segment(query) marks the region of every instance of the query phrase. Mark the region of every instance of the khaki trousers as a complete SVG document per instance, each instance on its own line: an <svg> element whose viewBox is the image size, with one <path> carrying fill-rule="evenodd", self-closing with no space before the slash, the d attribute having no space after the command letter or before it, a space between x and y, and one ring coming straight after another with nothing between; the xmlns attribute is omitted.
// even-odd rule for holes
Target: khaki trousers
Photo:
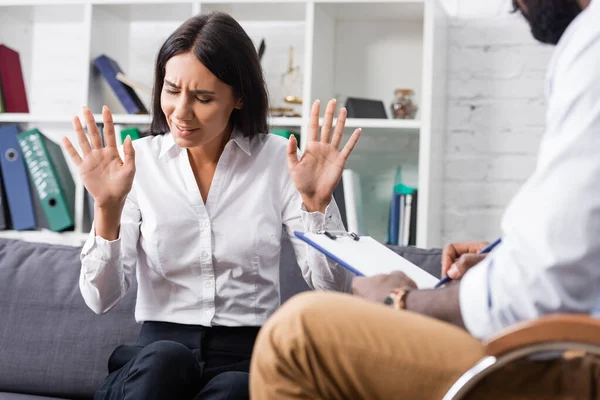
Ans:
<svg viewBox="0 0 600 400"><path fill-rule="evenodd" d="M397 399L418 400L440 399L460 376L485 355L480 342L458 327L410 312L399 312L385 306L344 294L310 292L299 295L289 301L279 309L261 330L254 348L250 376L251 397L256 400L317 399ZM560 359L548 362L522 361L515 363L481 382L468 399L600 399L598 359L587 356L570 359Z"/></svg>

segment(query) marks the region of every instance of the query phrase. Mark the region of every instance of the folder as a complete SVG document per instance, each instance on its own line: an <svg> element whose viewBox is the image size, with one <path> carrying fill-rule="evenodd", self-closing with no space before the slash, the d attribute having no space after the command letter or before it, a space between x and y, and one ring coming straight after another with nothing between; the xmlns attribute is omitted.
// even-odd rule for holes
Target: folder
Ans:
<svg viewBox="0 0 600 400"><path fill-rule="evenodd" d="M120 143L123 144L127 136L130 136L131 140L136 140L140 138L141 136L140 131L139 129L135 127L130 127L132 128L125 128L120 130L119 135Z"/></svg>
<svg viewBox="0 0 600 400"><path fill-rule="evenodd" d="M10 214L12 222L13 229L18 230L27 230L36 228L36 223L34 210L32 200L32 195L29 184L26 167L23 158L21 149L18 142L18 129L17 125L9 125L0 128L0 165Z"/></svg>
<svg viewBox="0 0 600 400"><path fill-rule="evenodd" d="M403 272L416 283L419 288L432 288L440 281L435 277L402 257L387 247L368 236L362 236L354 238L345 232L339 233L325 232L313 233L296 231L294 235L346 269L360 276L372 276L380 274L389 274L395 271Z"/></svg>
<svg viewBox="0 0 600 400"><path fill-rule="evenodd" d="M117 74L122 73L122 71L116 61L105 55L101 55L95 58L94 63L97 68L106 80L125 109L130 114L146 114L148 113L146 108L138 96L132 88L117 79Z"/></svg>
<svg viewBox="0 0 600 400"><path fill-rule="evenodd" d="M4 45L0 45L0 85L2 86L3 100L5 112L14 113L28 113L29 111L24 80L21 66L20 57L18 52Z"/></svg>
<svg viewBox="0 0 600 400"><path fill-rule="evenodd" d="M30 176L42 206L50 230L58 232L73 228L74 224L75 184L61 149L59 145L46 137L36 128L19 134L19 141Z"/></svg>

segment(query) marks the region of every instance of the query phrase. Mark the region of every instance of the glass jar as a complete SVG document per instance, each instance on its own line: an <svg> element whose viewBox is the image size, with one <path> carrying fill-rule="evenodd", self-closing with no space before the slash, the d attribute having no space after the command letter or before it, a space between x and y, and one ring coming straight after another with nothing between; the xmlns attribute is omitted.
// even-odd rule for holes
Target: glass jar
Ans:
<svg viewBox="0 0 600 400"><path fill-rule="evenodd" d="M411 89L396 89L395 93L395 97L394 101L391 106L392 117L395 119L414 119L418 110L418 106L414 103L414 91Z"/></svg>

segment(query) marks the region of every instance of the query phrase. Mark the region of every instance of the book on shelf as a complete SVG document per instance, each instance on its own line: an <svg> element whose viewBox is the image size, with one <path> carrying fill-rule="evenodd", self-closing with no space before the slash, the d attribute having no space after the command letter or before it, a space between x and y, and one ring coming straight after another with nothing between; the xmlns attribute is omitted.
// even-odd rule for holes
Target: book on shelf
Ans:
<svg viewBox="0 0 600 400"><path fill-rule="evenodd" d="M418 189L401 184L395 186L390 203L390 208L388 226L388 244L400 246L411 246L416 245L417 217L417 211Z"/></svg>
<svg viewBox="0 0 600 400"><path fill-rule="evenodd" d="M35 189L50 230L56 232L60 232L74 228L75 188L75 184L60 146L34 128L19 134L19 141L31 180Z"/></svg>
<svg viewBox="0 0 600 400"><path fill-rule="evenodd" d="M108 56L103 54L94 59L94 63L125 109L128 114L149 114L145 106L133 88L117 79L117 74L124 74L117 62Z"/></svg>
<svg viewBox="0 0 600 400"><path fill-rule="evenodd" d="M121 72L120 72L116 74L116 78L121 82L132 88L132 89L137 90L147 95L151 96L152 92L151 88L147 86L142 83L135 80L126 75Z"/></svg>
<svg viewBox="0 0 600 400"><path fill-rule="evenodd" d="M4 112L13 113L28 113L29 111L25 86L19 54L18 52L0 43L0 85L2 89L2 95Z"/></svg>
<svg viewBox="0 0 600 400"><path fill-rule="evenodd" d="M119 138L120 144L123 144L127 136L131 136L130 137L132 141L141 138L141 134L140 130L136 127L124 127L119 125L115 125L116 135Z"/></svg>

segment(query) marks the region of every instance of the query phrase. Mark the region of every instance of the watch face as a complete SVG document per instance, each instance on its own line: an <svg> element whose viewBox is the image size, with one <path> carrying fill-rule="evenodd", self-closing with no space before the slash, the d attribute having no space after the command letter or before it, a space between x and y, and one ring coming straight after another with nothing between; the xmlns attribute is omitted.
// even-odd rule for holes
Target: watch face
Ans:
<svg viewBox="0 0 600 400"><path fill-rule="evenodd" d="M389 305L393 305L393 298L391 296L387 296L384 301L384 304Z"/></svg>

